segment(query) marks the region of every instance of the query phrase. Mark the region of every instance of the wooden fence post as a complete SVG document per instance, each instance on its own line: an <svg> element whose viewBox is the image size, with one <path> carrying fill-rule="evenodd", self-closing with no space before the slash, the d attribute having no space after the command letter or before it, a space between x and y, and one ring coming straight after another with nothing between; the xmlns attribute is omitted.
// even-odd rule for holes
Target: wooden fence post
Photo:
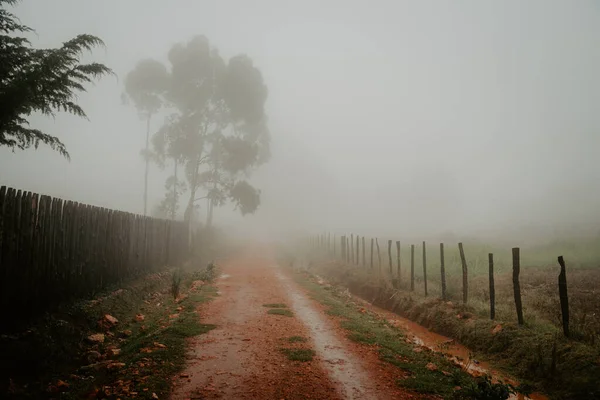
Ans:
<svg viewBox="0 0 600 400"><path fill-rule="evenodd" d="M378 238L375 238L375 241L377 249L378 265L379 270L379 274L381 274L381 267L382 269L381 259L380 248L378 242Z"/></svg>
<svg viewBox="0 0 600 400"><path fill-rule="evenodd" d="M564 261L563 256L559 256L558 261L560 265L561 270L558 279L559 293L561 309L562 318L563 332L566 337L570 337L569 326L569 315L568 294L567 289L566 270L566 266Z"/></svg>
<svg viewBox="0 0 600 400"><path fill-rule="evenodd" d="M458 244L459 249L462 267L463 289L463 303L467 304L468 298L468 269L464 252L463 246L462 242Z"/></svg>
<svg viewBox="0 0 600 400"><path fill-rule="evenodd" d="M422 246L422 260L423 264L424 284L424 291L426 297L428 295L427 278L427 274L426 255L426 243L427 242L423 241Z"/></svg>
<svg viewBox="0 0 600 400"><path fill-rule="evenodd" d="M520 272L520 248L512 248L513 268L513 284L515 304L517 313L518 324L523 326L524 322L521 295L519 278Z"/></svg>
<svg viewBox="0 0 600 400"><path fill-rule="evenodd" d="M391 278L393 276L393 272L392 255L391 250L392 244L392 240L388 240L388 249L389 267L389 274Z"/></svg>
<svg viewBox="0 0 600 400"><path fill-rule="evenodd" d="M374 248L374 240L375 239L371 238L370 255L370 268L373 269L374 267L373 262Z"/></svg>
<svg viewBox="0 0 600 400"><path fill-rule="evenodd" d="M411 265L410 280L411 278L410 289L412 291L414 291L414 245L411 244Z"/></svg>
<svg viewBox="0 0 600 400"><path fill-rule="evenodd" d="M352 233L350 236L350 257L349 262L353 264L354 262L354 236Z"/></svg>
<svg viewBox="0 0 600 400"><path fill-rule="evenodd" d="M353 256L354 264L358 265L359 263L359 236L357 233L354 248L354 252Z"/></svg>
<svg viewBox="0 0 600 400"><path fill-rule="evenodd" d="M490 306L490 316L491 320L495 320L495 296L494 273L494 267L493 254L489 252L488 256L489 266L489 284Z"/></svg>
<svg viewBox="0 0 600 400"><path fill-rule="evenodd" d="M359 248L360 247L359 244L360 244L359 239L359 235L357 235L356 238L356 260L355 264L358 265L360 264L360 260L359 255L360 255Z"/></svg>
<svg viewBox="0 0 600 400"><path fill-rule="evenodd" d="M0 265L2 265L3 248L4 226L4 209L6 194L7 189L6 186L1 186L0 189ZM0 272L0 276L4 275L4 271L1 271ZM4 270L8 267L4 266Z"/></svg>
<svg viewBox="0 0 600 400"><path fill-rule="evenodd" d="M360 239L362 239L362 266L365 267L366 267L366 260L365 243L365 238L364 236Z"/></svg>
<svg viewBox="0 0 600 400"><path fill-rule="evenodd" d="M350 248L350 244L351 242L349 237L346 237L346 262L349 264L351 262L351 258L350 253L351 255Z"/></svg>
<svg viewBox="0 0 600 400"><path fill-rule="evenodd" d="M337 256L336 247L336 236L334 233L333 238L333 254L334 260Z"/></svg>
<svg viewBox="0 0 600 400"><path fill-rule="evenodd" d="M440 266L441 280L442 300L446 301L446 277L445 270L444 249L444 244L440 242Z"/></svg>
<svg viewBox="0 0 600 400"><path fill-rule="evenodd" d="M401 280L401 255L400 251L401 251L400 241L396 241L397 257L397 271L398 283L398 287L399 287Z"/></svg>

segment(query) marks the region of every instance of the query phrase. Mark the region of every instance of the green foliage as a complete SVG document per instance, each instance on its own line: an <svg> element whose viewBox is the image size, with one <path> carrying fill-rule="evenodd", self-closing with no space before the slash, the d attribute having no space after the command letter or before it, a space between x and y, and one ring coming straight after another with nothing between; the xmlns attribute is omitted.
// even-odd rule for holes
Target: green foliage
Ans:
<svg viewBox="0 0 600 400"><path fill-rule="evenodd" d="M150 59L146 59L139 62L134 69L127 74L125 81L125 92L123 96L125 101L130 100L133 102L139 114L146 122L146 137L145 146L141 153L145 161L144 204L144 215L146 214L147 204L148 173L150 161L155 162L160 165L164 165L164 157L157 153L151 151L149 147L150 129L150 124L152 116L158 112L162 107L164 102L162 97L168 88L168 74L164 65L157 61ZM173 215L173 209L170 214Z"/></svg>
<svg viewBox="0 0 600 400"><path fill-rule="evenodd" d="M370 300L374 305L387 309L427 327L433 331L453 338L474 351L480 352L506 369L525 384L518 388L521 393L534 390L547 392L558 398L593 398L600 394L600 386L597 377L600 370L600 346L596 343L584 343L577 340L562 338L560 328L542 320L519 326L514 322L514 303L510 304L512 297L512 288L510 278L504 282L508 282L507 299L503 302L510 305L510 321L497 313L497 320L488 320L488 302L482 303L484 318L474 318L468 322L457 317L458 312L475 314L474 300L466 306L454 304L450 306L443 302L404 291L395 291L390 288L383 288L377 280L367 272L355 269L344 269L335 264L321 266L318 270L321 276L326 276L329 281L341 283L357 295ZM593 286L593 275L584 270L573 270L571 277L581 275L587 281L580 284ZM536 279L547 280L540 268L529 278L522 276L522 282L528 284ZM552 285L552 292L535 294L533 282L527 291L539 298L551 298L557 289ZM503 288L503 280L496 279L496 290ZM492 331L499 323L502 328L499 332ZM474 278L475 287L483 285ZM574 299L577 291L569 293ZM578 287L571 281L572 289ZM358 336L368 341L369 337ZM528 315L533 316L533 312L529 310ZM497 312L499 305L497 296Z"/></svg>
<svg viewBox="0 0 600 400"><path fill-rule="evenodd" d="M177 270L173 271L172 278L171 293L174 299L177 299L180 293L180 289L182 280L182 273L180 269L175 269Z"/></svg>
<svg viewBox="0 0 600 400"><path fill-rule="evenodd" d="M455 394L454 398L458 400L476 399L477 400L505 400L515 393L511 385L498 382L499 383L493 383L490 377L486 375L482 377L476 378L476 381L470 383L457 392Z"/></svg>
<svg viewBox="0 0 600 400"><path fill-rule="evenodd" d="M313 298L326 306L328 314L340 317L342 321L341 326L348 332L348 336L351 340L378 348L380 359L396 366L403 370L404 378L398 380L398 384L417 392L437 394L449 399L454 392L456 386L465 386L472 378L465 372L457 368L442 356L429 351L415 352L413 343L407 343L402 332L386 323L373 314L361 312L355 304L347 302L347 297L335 290L327 290L322 286L296 274L297 281L309 290ZM426 367L430 363L436 364L437 370L432 370ZM446 375L441 371L453 371Z"/></svg>
<svg viewBox="0 0 600 400"><path fill-rule="evenodd" d="M300 349L286 348L282 348L281 351L283 353L287 356L290 361L298 361L305 362L312 361L315 355L315 351L311 349Z"/></svg>
<svg viewBox="0 0 600 400"><path fill-rule="evenodd" d="M44 143L68 159L69 155L64 145L58 138L29 127L27 116L37 112L53 117L57 111L67 112L80 117L87 118L85 112L75 101L77 93L86 91L84 85L112 72L107 66L97 63L81 64L80 59L84 51L90 51L95 47L105 45L98 37L86 34L82 34L64 43L59 49L35 49L27 39L17 35L33 31L30 27L21 24L15 15L6 10L6 6L15 4L17 0L0 0L0 146L6 146L13 149L18 148L23 150L32 147L37 148L40 143Z"/></svg>
<svg viewBox="0 0 600 400"><path fill-rule="evenodd" d="M270 303L266 304L263 304L263 307L272 308L286 308L287 306L285 304L281 303Z"/></svg>
<svg viewBox="0 0 600 400"><path fill-rule="evenodd" d="M280 315L290 317L294 316L293 315L293 313L289 310L288 309L274 308L275 309L271 309L266 313L274 315Z"/></svg>
<svg viewBox="0 0 600 400"><path fill-rule="evenodd" d="M140 114L140 117L145 119L159 111L163 104L162 95L166 92L168 83L168 74L164 65L156 60L148 59L139 61L134 69L128 73L125 79L125 91L126 99L130 99Z"/></svg>
<svg viewBox="0 0 600 400"><path fill-rule="evenodd" d="M216 326L208 324L203 324L196 310L198 304L212 299L213 288L204 286L179 303L170 299L169 288L173 279L168 272L137 280L118 290L114 287L104 292L93 301L86 300L74 304L62 306L57 313L47 314L21 333L10 335L0 335L0 391L0 398L36 399L47 398L48 385L60 379L69 382L69 390L60 395L61 399L85 399L95 387L111 386L116 389L115 380L134 381L131 385L132 391L139 392L138 398L149 398L154 391L162 398L167 398L172 388L169 380L185 367L186 338L208 332ZM116 345L121 351L114 361L126 363L126 367L115 374L99 371L86 375L86 379L73 379L73 374L81 367L91 363L86 356L87 350L93 350L85 340L89 333L98 331L98 323L107 313L115 317L120 321L112 330L115 336L107 335L105 342L98 351L104 352L108 345ZM191 276L182 271L182 283L184 287L191 280ZM140 312L146 317L143 323L136 322L134 316ZM179 317L171 320L168 315L179 312ZM141 348L153 348L151 353L141 352ZM155 343L164 344L165 348L157 348ZM141 375L149 378L142 380L136 379ZM131 331L127 336L121 336L124 331ZM13 389L8 385L9 381L14 383ZM175 311L181 305L182 311ZM120 396L108 396L115 399Z"/></svg>
<svg viewBox="0 0 600 400"><path fill-rule="evenodd" d="M260 190L256 189L245 181L239 181L232 186L230 190L230 198L243 215L255 212L260 204Z"/></svg>
<svg viewBox="0 0 600 400"><path fill-rule="evenodd" d="M292 336L287 339L287 341L290 343L300 343L307 342L307 339L301 336Z"/></svg>
<svg viewBox="0 0 600 400"><path fill-rule="evenodd" d="M144 74L136 73L127 86L128 93L133 92L138 96L130 95L137 104L145 104L147 110L158 104L165 104L173 111L152 140L157 162L163 165L167 159L172 160L175 171L178 165L184 165L189 195L185 215L188 221L193 217L196 201L208 199L208 209L207 226L211 225L214 207L220 207L230 200L243 215L254 212L260 204L260 192L245 181L253 169L269 159L269 135L264 108L267 92L261 73L253 64L251 59L244 55L235 56L226 62L204 36L196 36L186 43L180 43L173 46L168 53L169 68L156 66L154 61L144 61ZM179 193L171 188L173 194L167 201L174 203L178 202ZM144 77L160 75L159 84ZM167 76L168 82L164 90L163 76ZM204 191L204 196L196 197L197 191ZM173 178L179 183L176 172Z"/></svg>
<svg viewBox="0 0 600 400"><path fill-rule="evenodd" d="M205 269L194 272L192 276L193 280L201 280L209 283L214 281L218 277L219 273L218 267L212 262L210 262Z"/></svg>
<svg viewBox="0 0 600 400"><path fill-rule="evenodd" d="M180 207L178 200L181 195L185 191L186 185L184 181L178 180L176 175L172 175L166 179L165 186L165 196L158 205L157 208L158 215L163 218L169 218L174 220Z"/></svg>

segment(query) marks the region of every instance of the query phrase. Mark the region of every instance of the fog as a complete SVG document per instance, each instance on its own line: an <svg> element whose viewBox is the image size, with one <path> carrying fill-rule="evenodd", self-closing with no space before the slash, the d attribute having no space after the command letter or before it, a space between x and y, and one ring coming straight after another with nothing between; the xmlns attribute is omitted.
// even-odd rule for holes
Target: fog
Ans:
<svg viewBox="0 0 600 400"><path fill-rule="evenodd" d="M357 233L370 235L427 236L452 232L457 235L569 234L600 230L600 14L598 1L376 1L167 1L151 0L122 1L24 0L13 10L22 22L37 30L30 38L36 47L54 47L82 32L98 35L107 46L86 57L112 67L117 77L105 77L78 98L90 121L61 113L54 119L32 115L30 124L62 139L71 155L70 162L43 146L25 151L0 149L0 184L131 212L142 213L144 164L140 152L144 145L145 126L132 106L121 102L124 78L140 59L153 58L164 61L171 45L204 34L226 59L241 53L247 54L261 71L269 93L266 107L271 135L271 160L255 172L250 181L262 191L260 208L254 215L243 217L228 204L218 209L215 224L254 236L278 235L290 231ZM164 195L165 172L152 165L150 172L149 206L157 204ZM153 131L160 127L160 119L154 120Z"/></svg>

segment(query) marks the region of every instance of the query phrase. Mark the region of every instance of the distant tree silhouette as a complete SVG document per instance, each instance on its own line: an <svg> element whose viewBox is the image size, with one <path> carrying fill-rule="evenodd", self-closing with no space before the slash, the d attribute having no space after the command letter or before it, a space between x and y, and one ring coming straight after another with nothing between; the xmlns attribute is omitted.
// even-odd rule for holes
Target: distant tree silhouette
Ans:
<svg viewBox="0 0 600 400"><path fill-rule="evenodd" d="M149 167L149 162L154 158L149 148L151 119L163 107L163 97L167 89L168 81L168 74L164 65L157 61L150 59L146 59L139 62L132 71L127 74L125 81L125 87L124 100L131 100L139 113L140 118L146 122L146 128L145 147L142 152L145 162L144 189L144 215L148 214L147 213L148 181Z"/></svg>
<svg viewBox="0 0 600 400"><path fill-rule="evenodd" d="M189 221L194 213L197 200L208 199L207 226L212 224L214 207L222 206L226 201L232 201L242 214L253 213L260 204L260 192L246 181L253 169L268 160L270 139L264 107L267 96L267 90L260 72L253 64L251 59L244 55L235 56L227 62L220 57L218 51L210 46L208 39L203 36L196 36L186 43L173 45L168 54L169 65L167 90L161 94L163 104L173 112L166 118L163 126L152 139L154 150L162 164L167 159L173 160L174 172L167 190L172 191L167 196L173 205L169 206L171 213L175 213L181 186L178 177L178 165L184 165L189 196L184 216ZM159 93L154 82L149 80L144 93ZM197 193L202 190L205 194L198 197Z"/></svg>

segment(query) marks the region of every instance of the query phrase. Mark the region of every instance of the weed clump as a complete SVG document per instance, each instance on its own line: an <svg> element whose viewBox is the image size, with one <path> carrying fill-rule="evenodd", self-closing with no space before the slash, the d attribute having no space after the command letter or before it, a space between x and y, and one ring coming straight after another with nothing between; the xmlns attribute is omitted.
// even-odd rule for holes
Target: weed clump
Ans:
<svg viewBox="0 0 600 400"><path fill-rule="evenodd" d="M311 349L303 349L281 348L281 352L285 354L290 361L296 361L307 362L312 361L315 355L315 351Z"/></svg>
<svg viewBox="0 0 600 400"><path fill-rule="evenodd" d="M307 342L307 339L301 336L292 336L287 339L287 341L290 343L300 343Z"/></svg>
<svg viewBox="0 0 600 400"><path fill-rule="evenodd" d="M171 293L173 297L175 301L178 297L180 293L180 289L182 280L182 273L180 269L176 269L175 271L174 269L172 276Z"/></svg>
<svg viewBox="0 0 600 400"><path fill-rule="evenodd" d="M274 308L275 309L271 309L266 313L274 315L280 315L290 317L294 316L293 315L293 314L290 310L286 309Z"/></svg>
<svg viewBox="0 0 600 400"><path fill-rule="evenodd" d="M193 280L200 280L205 282L212 283L219 275L219 268L214 262L210 262L205 269L198 270L194 272L192 276Z"/></svg>
<svg viewBox="0 0 600 400"><path fill-rule="evenodd" d="M266 304L263 304L263 307L272 308L287 308L287 306L285 304L281 303L270 303Z"/></svg>
<svg viewBox="0 0 600 400"><path fill-rule="evenodd" d="M493 400L505 400L516 393L511 385L499 382L497 383L493 383L488 375L476 378L476 380L470 383L455 393L454 398L456 400L468 400L472 399Z"/></svg>

